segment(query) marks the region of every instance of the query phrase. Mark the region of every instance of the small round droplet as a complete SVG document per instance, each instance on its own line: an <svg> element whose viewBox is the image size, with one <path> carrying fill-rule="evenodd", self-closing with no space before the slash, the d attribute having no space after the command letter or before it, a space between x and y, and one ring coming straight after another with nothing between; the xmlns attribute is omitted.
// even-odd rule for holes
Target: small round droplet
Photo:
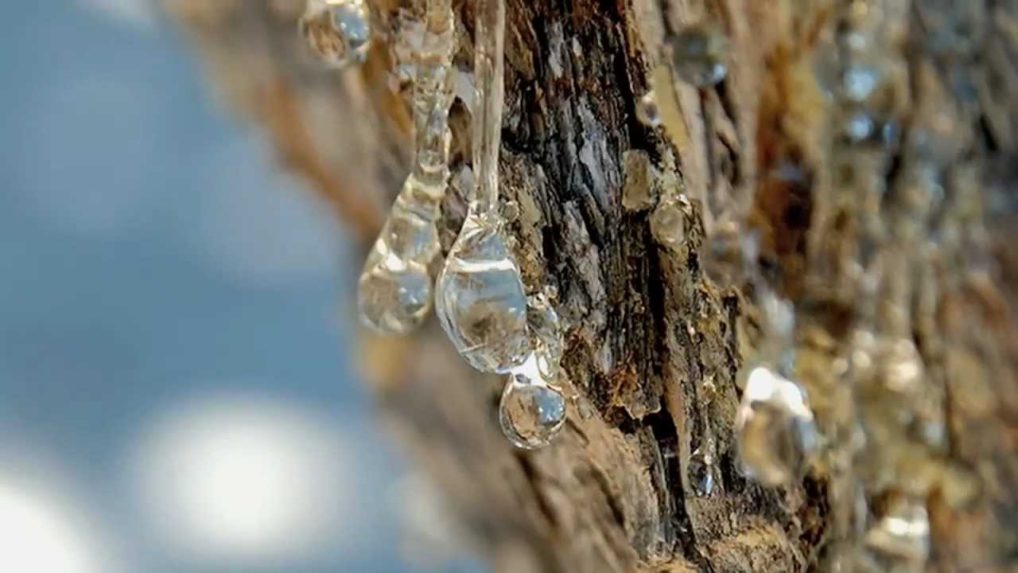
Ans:
<svg viewBox="0 0 1018 573"><path fill-rule="evenodd" d="M645 126L653 128L660 126L662 122L660 110L654 91L650 91L645 94L637 101L636 112L637 119Z"/></svg>
<svg viewBox="0 0 1018 573"><path fill-rule="evenodd" d="M688 473L689 481L695 494L702 497L711 495L714 489L715 484L713 458L710 454L704 452L702 448L698 448L690 455L689 462Z"/></svg>
<svg viewBox="0 0 1018 573"><path fill-rule="evenodd" d="M308 0L306 11L300 20L300 31L312 52L319 60L331 67L341 68L353 63L359 63L365 60L370 46L371 28L370 15L365 0Z"/></svg>
<svg viewBox="0 0 1018 573"><path fill-rule="evenodd" d="M531 358L511 374L502 395L499 410L499 421L504 434L518 448L531 450L546 447L561 430L566 419L567 405L565 398L561 391L544 380L537 367L535 359Z"/></svg>
<svg viewBox="0 0 1018 573"><path fill-rule="evenodd" d="M505 221L511 223L516 221L520 215L520 211L519 204L515 201L507 201L503 203L502 211Z"/></svg>
<svg viewBox="0 0 1018 573"><path fill-rule="evenodd" d="M766 367L757 367L750 372L736 421L739 451L745 471L765 486L785 485L800 478L818 443L818 435L813 416L801 387Z"/></svg>
<svg viewBox="0 0 1018 573"><path fill-rule="evenodd" d="M843 72L842 81L842 92L847 99L853 102L863 102L870 98L878 88L883 78L882 71L878 65L865 62L859 62L848 66Z"/></svg>
<svg viewBox="0 0 1018 573"><path fill-rule="evenodd" d="M685 238L686 224L686 218L691 208L684 196L678 197L666 197L658 204L650 218L650 224L652 235L659 244L669 249L676 250L682 246Z"/></svg>
<svg viewBox="0 0 1018 573"><path fill-rule="evenodd" d="M671 39L672 57L676 72L681 79L697 87L707 87L715 85L722 81L727 75L727 40L721 31L714 26L702 23L688 26Z"/></svg>

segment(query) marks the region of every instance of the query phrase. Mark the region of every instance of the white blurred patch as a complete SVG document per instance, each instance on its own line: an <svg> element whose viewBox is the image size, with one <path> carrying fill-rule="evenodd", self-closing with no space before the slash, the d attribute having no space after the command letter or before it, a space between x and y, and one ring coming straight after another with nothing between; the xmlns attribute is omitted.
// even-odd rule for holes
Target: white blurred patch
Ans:
<svg viewBox="0 0 1018 573"><path fill-rule="evenodd" d="M245 397L222 397L200 401L178 408L156 425L140 445L134 462L143 501L160 538L187 558L200 561L228 562L236 566L299 561L334 547L357 518L351 514L351 496L355 486L355 462L340 433L302 409L266 399Z"/></svg>
<svg viewBox="0 0 1018 573"><path fill-rule="evenodd" d="M100 569L92 550L85 541L82 524L69 510L52 499L0 480L0 571L34 573L98 573Z"/></svg>
<svg viewBox="0 0 1018 573"><path fill-rule="evenodd" d="M392 497L393 505L396 511L401 533L401 549L405 558L421 570L432 571L442 571L451 569L451 563L468 555L467 536L448 506L446 499L427 476L419 473L410 473L402 478L395 486Z"/></svg>
<svg viewBox="0 0 1018 573"><path fill-rule="evenodd" d="M78 0L81 5L117 23L129 26L135 29L146 31L153 31L157 25L157 10L153 0Z"/></svg>
<svg viewBox="0 0 1018 573"><path fill-rule="evenodd" d="M283 176L274 168L270 154L253 139L237 141L221 149L203 164L204 173L201 199L191 240L193 250L207 263L239 282L257 285L275 285L334 276L338 271L340 237L332 213L326 204L294 181Z"/></svg>

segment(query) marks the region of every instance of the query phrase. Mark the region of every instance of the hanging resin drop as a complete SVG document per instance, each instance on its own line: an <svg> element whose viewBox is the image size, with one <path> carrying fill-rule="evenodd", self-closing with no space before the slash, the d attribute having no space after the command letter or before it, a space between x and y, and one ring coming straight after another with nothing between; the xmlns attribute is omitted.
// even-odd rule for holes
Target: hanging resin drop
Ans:
<svg viewBox="0 0 1018 573"><path fill-rule="evenodd" d="M539 293L528 297L527 312L527 320L528 326L533 336L533 347L539 370L548 380L555 380L559 375L561 358L564 350L564 342L561 322L558 314L555 310L548 295L544 293Z"/></svg>
<svg viewBox="0 0 1018 573"><path fill-rule="evenodd" d="M382 334L406 334L421 324L431 307L432 289L431 263L440 252L437 224L440 202L445 188L444 177L428 184L411 175L407 180L391 211L388 219L367 260L358 284L358 306L362 323Z"/></svg>
<svg viewBox="0 0 1018 573"><path fill-rule="evenodd" d="M721 31L714 26L700 23L687 26L671 39L670 46L676 73L682 80L696 87L709 87L721 82L727 74L727 40Z"/></svg>
<svg viewBox="0 0 1018 573"><path fill-rule="evenodd" d="M889 502L882 516L866 533L865 542L867 553L866 557L878 570L900 572L919 573L925 570L930 550L930 527L927 509L921 501L904 498L896 498Z"/></svg>
<svg viewBox="0 0 1018 573"><path fill-rule="evenodd" d="M745 472L763 484L769 486L785 485L800 478L817 446L818 436L813 416L801 387L766 367L756 367L749 374L736 421L739 451Z"/></svg>
<svg viewBox="0 0 1018 573"><path fill-rule="evenodd" d="M660 108L655 94L652 90L645 94L637 101L636 110L636 117L642 124L648 127L655 128L661 125L662 121Z"/></svg>
<svg viewBox="0 0 1018 573"><path fill-rule="evenodd" d="M713 493L715 485L715 479L714 474L715 470L712 456L701 448L698 448L690 455L688 469L688 474L689 482L692 487L694 494L698 496L708 496Z"/></svg>
<svg viewBox="0 0 1018 573"><path fill-rule="evenodd" d="M341 68L353 63L359 63L365 60L370 46L371 28L370 14L365 0L308 0L304 15L300 18L299 29L313 54L320 60L331 67Z"/></svg>
<svg viewBox="0 0 1018 573"><path fill-rule="evenodd" d="M525 360L531 349L527 323L527 302L518 268L510 256L504 236L500 219L496 213L479 214L471 213L464 224L459 236L447 257L444 269L438 279L436 307L443 327L461 355L475 368L484 372L505 373Z"/></svg>
<svg viewBox="0 0 1018 573"><path fill-rule="evenodd" d="M669 195L662 198L652 214L650 220L651 233L658 244L672 250L679 250L683 245L686 238L687 216L691 215L692 208L684 195L673 196Z"/></svg>
<svg viewBox="0 0 1018 573"><path fill-rule="evenodd" d="M546 380L538 364L538 359L535 352L511 374L502 395L499 408L499 421L504 435L518 448L532 450L547 446L561 430L566 419L567 403L564 395L559 389Z"/></svg>
<svg viewBox="0 0 1018 573"><path fill-rule="evenodd" d="M505 8L503 0L482 0L477 9L476 50L475 58L476 98L473 121L473 155L476 183L467 217L459 236L449 252L437 286L436 308L443 327L460 354L475 368L484 372L505 373L525 360L532 349L526 319L527 301L518 267L511 255L505 234L504 221L498 210L498 156L500 145L504 82L504 28Z"/></svg>
<svg viewBox="0 0 1018 573"><path fill-rule="evenodd" d="M416 56L413 108L416 133L414 168L393 206L388 219L367 260L359 282L358 299L361 320L367 326L382 334L405 334L420 326L432 305L432 284L431 265L441 251L437 226L448 177L448 113L452 101L451 62L453 22L448 0L431 0L429 7L423 42Z"/></svg>

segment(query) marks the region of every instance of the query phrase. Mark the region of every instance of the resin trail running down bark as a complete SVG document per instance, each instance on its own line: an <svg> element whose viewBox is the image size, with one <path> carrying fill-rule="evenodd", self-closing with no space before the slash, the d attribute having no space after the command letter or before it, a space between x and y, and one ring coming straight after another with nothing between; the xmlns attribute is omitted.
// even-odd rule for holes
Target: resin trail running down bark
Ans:
<svg viewBox="0 0 1018 573"><path fill-rule="evenodd" d="M524 362L531 349L526 317L526 297L519 269L508 248L503 219L498 210L498 164L504 88L504 42L505 10L504 0L485 0L478 3L475 48L476 104L473 120L474 170L476 174L476 186L470 201L469 212L458 237L450 251L438 283L437 309L443 327L458 351L473 367L484 372L505 373Z"/></svg>
<svg viewBox="0 0 1018 573"><path fill-rule="evenodd" d="M358 297L359 312L362 323L381 334L406 334L418 328L427 316L432 304L432 264L441 251L438 233L440 205L447 189L449 148L448 126L449 110L453 99L452 82L452 54L454 31L450 0L429 0L421 49L416 56L413 110L415 129L415 147L414 166L393 206L390 214L368 257L359 282Z"/></svg>

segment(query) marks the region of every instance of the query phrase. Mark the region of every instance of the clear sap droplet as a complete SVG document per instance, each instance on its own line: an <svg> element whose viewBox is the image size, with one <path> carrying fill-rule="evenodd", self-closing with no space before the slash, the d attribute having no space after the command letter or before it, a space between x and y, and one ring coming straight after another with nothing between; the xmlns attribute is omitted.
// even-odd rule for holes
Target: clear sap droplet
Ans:
<svg viewBox="0 0 1018 573"><path fill-rule="evenodd" d="M358 295L359 314L363 323L377 332L388 334L406 334L421 324L431 306L432 296L431 263L440 251L436 221L439 215L438 203L444 191L444 184L427 185L411 174L394 204L389 217L366 262L359 282Z"/></svg>
<svg viewBox="0 0 1018 573"><path fill-rule="evenodd" d="M743 227L734 221L722 219L718 222L705 242L700 253L701 265L706 275L716 283L723 285L738 285L746 280L747 272L750 265L756 264L754 236L744 232Z"/></svg>
<svg viewBox="0 0 1018 573"><path fill-rule="evenodd" d="M914 394L922 389L924 371L923 362L918 350L912 340L907 338L900 338L890 342L883 348L882 367L882 375L884 383L890 390L906 394Z"/></svg>
<svg viewBox="0 0 1018 573"><path fill-rule="evenodd" d="M654 91L649 91L640 98L637 102L636 111L637 119L646 126L654 128L660 126L662 122L660 110Z"/></svg>
<svg viewBox="0 0 1018 573"><path fill-rule="evenodd" d="M443 327L460 354L475 368L484 372L505 373L524 362L531 350L527 320L527 302L518 267L512 259L496 212L485 214L471 212L447 257L446 264L438 280L437 310Z"/></svg>
<svg viewBox="0 0 1018 573"><path fill-rule="evenodd" d="M757 367L750 372L736 421L740 454L745 471L764 485L771 486L785 485L801 477L806 465L816 448L818 437L813 415L807 404L805 394L800 386L766 367Z"/></svg>
<svg viewBox="0 0 1018 573"><path fill-rule="evenodd" d="M705 24L695 24L686 27L670 40L673 61L677 75L683 80L697 87L709 87L722 81L727 74L727 39L717 27Z"/></svg>
<svg viewBox="0 0 1018 573"><path fill-rule="evenodd" d="M681 247L684 241L686 232L686 218L691 208L685 197L665 197L658 205L651 216L650 225L652 234L658 243L674 251Z"/></svg>
<svg viewBox="0 0 1018 573"><path fill-rule="evenodd" d="M865 544L869 552L868 557L879 565L882 570L909 572L924 572L930 549L930 527L927 510L924 504L916 500L904 498L899 498L891 501L881 517L865 535Z"/></svg>
<svg viewBox="0 0 1018 573"><path fill-rule="evenodd" d="M882 80L882 71L878 65L865 62L858 62L850 65L844 70L842 78L842 92L847 99L854 102L864 102L876 91Z"/></svg>
<svg viewBox="0 0 1018 573"><path fill-rule="evenodd" d="M539 293L528 297L527 320L530 330L534 337L535 356L539 370L546 378L553 379L558 377L564 346L563 333L560 319L547 294Z"/></svg>
<svg viewBox="0 0 1018 573"><path fill-rule="evenodd" d="M503 392L499 409L499 422L505 436L517 447L530 450L546 447L561 430L566 419L567 403L563 393L547 381L539 371L536 358L532 355L525 363L513 371Z"/></svg>
<svg viewBox="0 0 1018 573"><path fill-rule="evenodd" d="M359 63L365 60L370 45L371 29L370 16L366 2L362 0L308 0L306 11L299 21L300 33L305 39L312 53L321 61L331 67L341 68L353 63Z"/></svg>
<svg viewBox="0 0 1018 573"><path fill-rule="evenodd" d="M698 496L709 496L713 492L715 484L713 459L709 453L705 453L702 448L697 448L691 455L689 459L688 474L689 480L694 492Z"/></svg>
<svg viewBox="0 0 1018 573"><path fill-rule="evenodd" d="M514 222L520 217L520 209L519 204L515 201L507 201L502 204L502 213L506 222Z"/></svg>

